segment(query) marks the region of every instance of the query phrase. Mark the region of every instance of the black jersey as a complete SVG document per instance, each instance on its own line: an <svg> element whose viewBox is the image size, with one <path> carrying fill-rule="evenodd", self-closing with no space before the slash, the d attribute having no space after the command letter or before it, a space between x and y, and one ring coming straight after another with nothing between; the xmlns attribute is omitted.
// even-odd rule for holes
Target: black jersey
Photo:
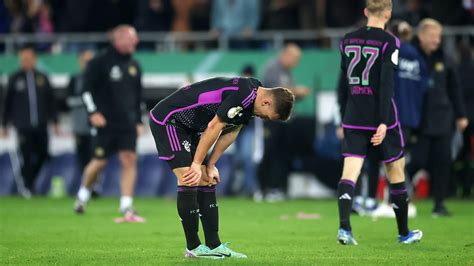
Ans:
<svg viewBox="0 0 474 266"><path fill-rule="evenodd" d="M393 100L394 73L398 64L398 50L401 42L394 36L379 28L363 27L363 28L347 34L340 43L341 57L341 62L343 86L339 88L339 101L341 104L341 114L344 128L368 130L375 130L382 123L386 124L389 129L398 125L396 110Z"/></svg>
<svg viewBox="0 0 474 266"><path fill-rule="evenodd" d="M258 87L262 86L261 82L252 78L235 77L237 78L213 78L192 84L188 86L181 88L166 98L161 101L151 110L150 115L154 122L161 125L172 125L196 132L202 132L206 129L209 122L217 115L221 120L229 125L240 125L247 124L253 116L254 103Z"/></svg>
<svg viewBox="0 0 474 266"><path fill-rule="evenodd" d="M141 123L141 104L142 98L141 70L137 61L130 55L123 55L119 53L111 47L102 54L98 55L88 63L84 76L84 90L83 99L89 113L99 112L103 114L106 120L106 126L101 130L112 131L116 130L125 131L135 131L136 125Z"/></svg>

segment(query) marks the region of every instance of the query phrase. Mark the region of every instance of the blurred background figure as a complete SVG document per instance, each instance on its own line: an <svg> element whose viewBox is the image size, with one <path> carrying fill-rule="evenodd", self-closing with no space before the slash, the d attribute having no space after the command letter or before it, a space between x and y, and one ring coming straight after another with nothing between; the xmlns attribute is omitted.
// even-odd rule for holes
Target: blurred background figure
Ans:
<svg viewBox="0 0 474 266"><path fill-rule="evenodd" d="M255 118L246 126L242 128L234 145L235 149L235 169L234 176L239 177L241 185L240 184L239 194L252 197L257 190L257 168L258 164L261 160L263 153L263 122L261 119ZM241 72L241 77L255 77L255 69L251 64L244 66Z"/></svg>
<svg viewBox="0 0 474 266"><path fill-rule="evenodd" d="M288 178L294 158L294 154L295 142L293 129L291 125L296 120L294 116L287 123L277 122L264 122L264 153L262 161L259 167L258 175L260 184L261 191L265 200L270 201L280 201L285 199L288 185ZM296 87L291 70L298 65L302 54L301 50L296 44L287 44L279 54L277 58L271 59L265 66L263 70L262 82L265 87L285 87L290 89L294 94L297 101L305 97L309 94L309 89L305 87Z"/></svg>
<svg viewBox="0 0 474 266"><path fill-rule="evenodd" d="M94 148L93 158L85 168L81 187L80 187L74 209L79 215L85 211L85 207L90 198L92 187L96 181L98 176L104 169L110 156L118 152L121 168L121 186L120 211L124 217L118 222L144 222L143 218L137 215L133 207L133 198L137 176L136 155L136 146L137 136L143 133L142 115L141 110L142 94L141 71L138 62L132 56L138 43L138 38L135 29L128 25L119 25L111 33L111 46L102 54L91 60L87 66L84 76L84 88L83 99L89 114L89 119L94 129Z"/></svg>
<svg viewBox="0 0 474 266"><path fill-rule="evenodd" d="M461 86L463 89L463 95L464 103L469 124L463 135L463 147L461 150L457 159L458 163L454 165L455 170L458 183L461 185L461 195L463 198L467 198L471 196L471 192L474 181L474 74L474 50L468 43L463 43L460 50L461 60L458 70L462 81ZM456 194L457 184L454 185L454 194Z"/></svg>
<svg viewBox="0 0 474 266"><path fill-rule="evenodd" d="M421 124L421 130L419 138L413 150L411 160L406 169L409 175L413 177L416 172L422 168L428 169L430 176L434 201L433 216L450 216L449 212L444 204L450 179L450 169L452 160L451 145L454 123L459 131L464 131L468 124L463 101L461 97L461 90L456 71L452 61L440 47L443 27L438 21L431 19L423 19L418 26L418 35L415 44L425 61L427 69L430 74Z"/></svg>
<svg viewBox="0 0 474 266"><path fill-rule="evenodd" d="M59 135L59 127L57 124L57 117L54 100L48 77L45 73L41 72L36 69L36 51L31 47L24 47L19 51L20 69L11 75L8 80L7 91L3 116L3 126L0 130L0 136L6 136L10 133L6 126L11 125L16 129L18 136L21 161L21 173L24 180L24 185L33 195L35 192L35 180L43 165L48 158L48 123L52 122L54 125L54 132Z"/></svg>
<svg viewBox="0 0 474 266"><path fill-rule="evenodd" d="M216 36L222 36L232 38L230 44L230 48L250 48L248 43L245 39L252 36L255 31L257 30L260 23L260 1L248 0L213 0L211 19L211 32Z"/></svg>
<svg viewBox="0 0 474 266"><path fill-rule="evenodd" d="M92 143L91 128L89 122L89 116L82 98L82 94L87 90L84 87L84 71L87 64L94 56L93 51L87 50L79 54L79 62L80 72L77 74L71 77L67 90L68 92L67 104L71 111L72 129L74 136L79 169L82 177L82 172L91 159L92 155ZM76 192L79 187L80 179L76 183Z"/></svg>

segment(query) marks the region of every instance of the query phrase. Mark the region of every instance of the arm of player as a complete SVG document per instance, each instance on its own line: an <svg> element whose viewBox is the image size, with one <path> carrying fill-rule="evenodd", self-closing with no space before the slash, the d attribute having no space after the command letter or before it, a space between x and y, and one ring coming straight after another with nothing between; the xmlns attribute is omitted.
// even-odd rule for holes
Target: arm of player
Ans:
<svg viewBox="0 0 474 266"><path fill-rule="evenodd" d="M183 182L188 185L197 185L201 178L202 174L201 170L201 166L207 154L211 147L217 140L222 130L227 124L223 122L216 115L208 124L207 128L202 135L199 141L194 158L189 170L184 174L183 178Z"/></svg>
<svg viewBox="0 0 474 266"><path fill-rule="evenodd" d="M465 130L469 124L469 122L466 116L466 110L465 105L463 100L463 95L460 84L458 75L456 73L455 69L450 65L448 66L447 73L448 84L447 88L448 92L448 97L449 97L453 107L456 119L456 127L461 131Z"/></svg>
<svg viewBox="0 0 474 266"><path fill-rule="evenodd" d="M228 130L224 130L219 137L215 144L207 165L207 172L210 183L214 183L212 182L218 183L220 182L220 178L219 174L215 165L219 159L228 147L233 143L234 143L237 138L242 127L242 125L236 126Z"/></svg>
<svg viewBox="0 0 474 266"><path fill-rule="evenodd" d="M89 118L92 126L100 128L106 126L106 120L98 106L96 104L96 100L98 96L97 91L100 86L100 79L102 76L99 63L96 59L92 59L87 65L85 70L84 79L84 91L82 95L85 106L86 104L86 109L89 114Z"/></svg>

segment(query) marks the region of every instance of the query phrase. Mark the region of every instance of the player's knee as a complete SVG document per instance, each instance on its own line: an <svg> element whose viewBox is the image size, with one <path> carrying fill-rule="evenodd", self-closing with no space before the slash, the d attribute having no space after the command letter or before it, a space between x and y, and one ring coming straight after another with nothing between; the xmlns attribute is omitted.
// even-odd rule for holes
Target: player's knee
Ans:
<svg viewBox="0 0 474 266"><path fill-rule="evenodd" d="M133 152L121 152L119 155L120 161L123 168L134 168L136 165L136 154Z"/></svg>
<svg viewBox="0 0 474 266"><path fill-rule="evenodd" d="M106 164L107 164L107 160L105 159L92 159L86 167L88 169L95 171L99 171L105 168Z"/></svg>

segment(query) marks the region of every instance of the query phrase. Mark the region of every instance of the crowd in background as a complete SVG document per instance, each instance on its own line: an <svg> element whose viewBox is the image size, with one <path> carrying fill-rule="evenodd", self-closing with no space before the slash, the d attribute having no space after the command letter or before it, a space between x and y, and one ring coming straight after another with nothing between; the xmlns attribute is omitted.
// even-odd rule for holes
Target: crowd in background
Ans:
<svg viewBox="0 0 474 266"><path fill-rule="evenodd" d="M239 36L244 37L251 36L256 30L285 30L318 29L329 27L349 27L360 24L364 19L363 15L364 0L263 0L259 1L251 0L115 0L94 1L90 0L1 0L0 5L0 33L104 32L120 24L134 25L138 32L151 31L179 32L200 31L208 31L213 35ZM474 1L470 0L394 0L394 18L400 18L415 26L422 18L430 17L436 19L444 25L468 25L474 23Z"/></svg>

